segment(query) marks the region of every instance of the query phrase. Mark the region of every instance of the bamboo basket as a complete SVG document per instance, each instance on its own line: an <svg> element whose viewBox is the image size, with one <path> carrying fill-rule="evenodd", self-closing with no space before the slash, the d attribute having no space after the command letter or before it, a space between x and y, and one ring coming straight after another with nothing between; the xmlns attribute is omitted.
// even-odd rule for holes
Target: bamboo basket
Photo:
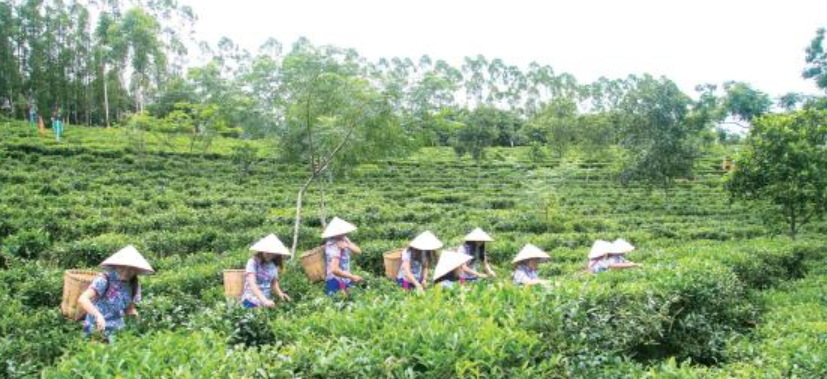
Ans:
<svg viewBox="0 0 827 379"><path fill-rule="evenodd" d="M78 300L81 295L90 285L99 272L88 270L68 270L64 272L63 300L62 298L61 311L66 318L74 320L80 320L85 316L86 312L78 305Z"/></svg>
<svg viewBox="0 0 827 379"><path fill-rule="evenodd" d="M302 266L307 276L311 282L323 281L326 275L325 266L324 246L320 246L304 252L300 258Z"/></svg>
<svg viewBox="0 0 827 379"><path fill-rule="evenodd" d="M383 255L385 272L387 277L392 280L396 279L401 265L401 255L405 248L399 248L387 252Z"/></svg>
<svg viewBox="0 0 827 379"><path fill-rule="evenodd" d="M244 282L244 270L238 269L229 269L223 271L223 275L224 291L225 297L229 298L240 299L243 292Z"/></svg>

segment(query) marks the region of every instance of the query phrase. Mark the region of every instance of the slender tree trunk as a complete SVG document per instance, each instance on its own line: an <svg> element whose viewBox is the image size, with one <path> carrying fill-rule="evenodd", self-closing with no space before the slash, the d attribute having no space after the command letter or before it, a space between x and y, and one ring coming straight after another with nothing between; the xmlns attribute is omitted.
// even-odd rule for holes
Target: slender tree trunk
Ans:
<svg viewBox="0 0 827 379"><path fill-rule="evenodd" d="M326 170L333 159L336 155L343 147L350 138L355 128L354 124L333 151L329 155L319 162L318 168L313 171L312 174L302 186L299 190L297 197L295 221L293 231L293 237L291 249L291 256L295 257L297 246L299 232L299 228L301 221L301 214L303 197L307 189L318 176L320 174Z"/></svg>
<svg viewBox="0 0 827 379"><path fill-rule="evenodd" d="M796 240L797 228L797 216L794 208L790 206L789 211L789 235L792 240Z"/></svg>
<svg viewBox="0 0 827 379"><path fill-rule="evenodd" d="M312 174L298 191L296 205L296 215L293 230L293 235L291 249L291 258L295 256L297 245L299 233L299 227L301 223L301 215L303 203L303 198L306 191L309 186L313 181L316 177L316 173Z"/></svg>
<svg viewBox="0 0 827 379"><path fill-rule="evenodd" d="M108 129L110 126L110 109L108 95L108 82L106 72L106 63L103 63L102 68L104 95L105 120L105 124Z"/></svg>
<svg viewBox="0 0 827 379"><path fill-rule="evenodd" d="M320 216L321 224L323 228L327 226L326 217L326 212L325 189L325 185L324 180L319 180L318 182L320 194L321 204L321 209Z"/></svg>

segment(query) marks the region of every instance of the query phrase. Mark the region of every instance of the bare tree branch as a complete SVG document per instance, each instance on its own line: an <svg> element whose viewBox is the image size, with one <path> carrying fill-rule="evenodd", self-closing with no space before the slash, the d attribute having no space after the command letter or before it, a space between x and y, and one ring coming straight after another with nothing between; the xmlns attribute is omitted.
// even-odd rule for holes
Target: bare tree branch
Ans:
<svg viewBox="0 0 827 379"><path fill-rule="evenodd" d="M335 156L345 145L355 130L358 122L354 122L350 127L347 133L340 142L324 159L320 161L318 166L315 166L311 176L307 179L298 192L297 196L296 211L296 216L293 231L293 238L291 248L291 254L294 258L295 256L297 245L299 228L301 221L301 214L303 197L307 189L318 176L327 169ZM361 112L364 107L359 109L361 114Z"/></svg>

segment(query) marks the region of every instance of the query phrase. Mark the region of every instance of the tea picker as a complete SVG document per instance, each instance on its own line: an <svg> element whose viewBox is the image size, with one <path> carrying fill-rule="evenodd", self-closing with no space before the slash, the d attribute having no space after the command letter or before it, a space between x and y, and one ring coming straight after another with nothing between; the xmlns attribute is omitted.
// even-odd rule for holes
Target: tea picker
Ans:
<svg viewBox="0 0 827 379"><path fill-rule="evenodd" d="M423 292L427 284L431 258L435 250L441 248L444 244L430 231L425 231L412 240L407 248L402 251L400 260L401 262L396 279L398 285L407 290L411 290L415 288L418 292Z"/></svg>
<svg viewBox="0 0 827 379"><path fill-rule="evenodd" d="M352 254L361 254L361 249L348 238L347 234L354 232L357 228L356 226L335 216L325 229L321 236L325 241L324 247L325 263L325 291L327 295L331 295L341 292L347 295L349 289L354 285L363 281L362 277L351 273L350 263Z"/></svg>
<svg viewBox="0 0 827 379"><path fill-rule="evenodd" d="M99 265L106 270L97 276L79 298L78 303L86 313L83 329L85 335L90 338L94 332L98 331L109 340L114 333L124 327L124 315L139 316L135 305L141 301L141 290L138 275L153 274L154 270L134 246L128 245L105 260Z"/></svg>
<svg viewBox="0 0 827 379"><path fill-rule="evenodd" d="M60 142L63 131L64 124L63 123L63 118L60 107L56 107L55 113L52 118L52 127L55 134L56 142Z"/></svg>
<svg viewBox="0 0 827 379"><path fill-rule="evenodd" d="M460 286L465 283L465 279L461 275L464 265L471 261L472 257L469 255L450 250L444 250L441 254L435 269L434 278L434 283L444 288L452 288L457 282Z"/></svg>
<svg viewBox="0 0 827 379"><path fill-rule="evenodd" d="M592 273L600 273L609 270L618 270L639 267L642 265L626 260L625 255L635 250L634 246L624 239L618 239L613 242L598 240L593 244L588 256L589 262L588 267L588 271Z"/></svg>
<svg viewBox="0 0 827 379"><path fill-rule="evenodd" d="M279 269L284 263L284 258L291 255L289 249L274 234L270 234L257 242L249 249L255 253L247 262L244 274L244 283L241 297L243 306L248 309L261 307L270 308L276 306L272 299L273 293L283 301L290 301L291 299L281 288L279 284Z"/></svg>
<svg viewBox="0 0 827 379"><path fill-rule="evenodd" d="M531 244L526 244L517 255L512 262L516 266L512 277L515 285L523 285L530 286L540 284L548 284L548 280L538 279L537 269L539 264L550 261L550 256L539 248Z"/></svg>
<svg viewBox="0 0 827 379"><path fill-rule="evenodd" d="M463 267L461 275L464 280L469 281L473 281L479 278L496 277L496 273L493 271L486 255L486 243L495 241L489 235L480 228L476 228L471 232L465 236L464 241L457 249L458 253L469 255L472 259Z"/></svg>

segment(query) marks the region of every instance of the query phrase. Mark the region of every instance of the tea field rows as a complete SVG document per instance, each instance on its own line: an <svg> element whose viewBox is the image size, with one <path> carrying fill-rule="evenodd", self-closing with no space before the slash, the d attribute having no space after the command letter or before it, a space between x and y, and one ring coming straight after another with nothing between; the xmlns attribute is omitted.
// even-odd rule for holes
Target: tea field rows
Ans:
<svg viewBox="0 0 827 379"><path fill-rule="evenodd" d="M720 149L712 148L698 164L695 178L679 181L668 195L632 183L620 185L614 160L594 161L573 157L533 163L522 149L498 149L481 165L453 157L448 149L426 149L407 159L366 163L326 184L327 211L361 226L353 238L366 251L354 261L368 283L347 301L325 298L319 285L308 283L294 259L283 275L283 286L295 301L251 317L223 297L221 269L242 267L251 242L272 231L287 241L294 220L295 196L307 167L281 163L273 141L242 142L220 138L211 154L188 153L184 140L172 145L151 141L145 152L135 152L120 130L69 128L65 145L31 135L22 123L5 123L0 128L0 242L3 251L0 273L0 357L0 376L25 377L44 371L45 377L294 377L548 377L733 376L817 377L825 371L816 346L802 356L800 350L818 342L826 304L815 292L823 280L827 225L817 222L794 242L775 233L766 216L728 199L721 187ZM63 269L92 267L127 242L137 245L159 273L145 279L141 321L131 322L113 346L88 344L80 338L80 325L63 320L59 313ZM401 246L421 231L429 228L452 247L474 226L482 227L498 239L490 248L499 279L457 291L432 291L420 297L403 293L383 277L382 252ZM644 264L644 269L592 277L581 273L592 240L627 238L640 248L630 257ZM554 283L550 288L526 290L510 285L510 258L528 241L550 252L554 260L540 269ZM316 190L308 196L299 244L302 250L318 245L320 197ZM234 146L257 147L257 158L247 174L233 156ZM790 307L802 311L800 329L787 323Z"/></svg>

